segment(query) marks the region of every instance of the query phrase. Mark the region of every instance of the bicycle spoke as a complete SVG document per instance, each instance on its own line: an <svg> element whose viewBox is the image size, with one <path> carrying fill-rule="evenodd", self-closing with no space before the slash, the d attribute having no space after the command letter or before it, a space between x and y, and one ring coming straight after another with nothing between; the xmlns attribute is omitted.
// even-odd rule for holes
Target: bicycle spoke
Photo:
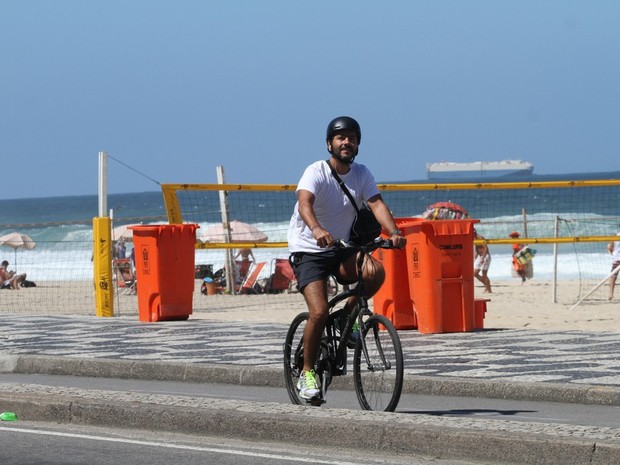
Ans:
<svg viewBox="0 0 620 465"><path fill-rule="evenodd" d="M384 350L384 345L381 341L380 336L380 328L373 325L371 328L374 342L374 346L377 349L378 359L380 362L378 365L380 371L390 370L392 366L389 356L386 357ZM375 364L369 359L366 353L366 359L369 371L375 371Z"/></svg>

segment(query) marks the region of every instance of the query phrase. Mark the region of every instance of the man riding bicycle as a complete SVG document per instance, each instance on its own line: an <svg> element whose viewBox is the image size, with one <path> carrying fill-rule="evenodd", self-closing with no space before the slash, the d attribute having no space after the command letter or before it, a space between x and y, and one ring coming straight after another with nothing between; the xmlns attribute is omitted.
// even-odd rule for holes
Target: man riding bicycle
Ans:
<svg viewBox="0 0 620 465"><path fill-rule="evenodd" d="M361 128L355 119L345 116L333 119L328 125L326 137L327 149L331 156L328 161L317 161L306 168L296 188L297 200L290 222L287 236L291 257L291 261L300 291L304 297L310 315L304 330L304 367L298 383L299 396L307 400L315 399L319 394L314 368L320 345L321 338L328 315L327 278L333 274L341 284L352 284L358 281L355 251L333 247L335 241L341 239L347 241L357 212L333 175L332 168L341 177L358 205L367 204L385 231L389 231L394 246L402 248L406 243L379 191L373 176L365 166L354 162L361 139ZM362 271L368 297L372 296L381 286L385 277L382 265L372 257L366 257ZM350 297L345 306L349 311L356 303L357 297Z"/></svg>

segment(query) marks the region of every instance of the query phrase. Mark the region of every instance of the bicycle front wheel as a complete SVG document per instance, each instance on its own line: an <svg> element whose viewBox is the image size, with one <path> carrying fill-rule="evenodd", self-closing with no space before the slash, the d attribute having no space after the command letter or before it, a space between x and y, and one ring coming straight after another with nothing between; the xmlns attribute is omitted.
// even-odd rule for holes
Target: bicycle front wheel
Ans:
<svg viewBox="0 0 620 465"><path fill-rule="evenodd" d="M353 370L356 393L361 407L366 410L394 411L399 401L402 389L404 368L401 342L392 323L384 315L372 315L364 323L360 333L365 343L358 339L355 349L353 359Z"/></svg>
<svg viewBox="0 0 620 465"><path fill-rule="evenodd" d="M305 326L309 316L309 312L303 312L295 317L289 328L285 341L283 349L284 361L284 372L285 380L289 397L294 404L305 405L306 401L300 397L297 387L297 383L300 375L303 369L304 361L304 346L303 335Z"/></svg>

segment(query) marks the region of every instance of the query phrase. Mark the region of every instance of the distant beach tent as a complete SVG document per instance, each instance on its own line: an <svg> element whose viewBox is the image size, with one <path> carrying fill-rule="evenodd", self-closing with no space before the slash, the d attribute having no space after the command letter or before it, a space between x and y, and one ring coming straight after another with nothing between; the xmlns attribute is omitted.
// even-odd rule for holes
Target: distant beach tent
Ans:
<svg viewBox="0 0 620 465"><path fill-rule="evenodd" d="M112 240L115 241L123 240L126 242L131 242L133 239L133 232L130 228L136 225L121 225L112 229Z"/></svg>
<svg viewBox="0 0 620 465"><path fill-rule="evenodd" d="M15 267L17 272L17 250L21 248L28 250L34 249L36 246L36 242L28 235L17 232L11 232L11 233L4 235L0 237L0 246L4 246L13 248L15 256L14 261Z"/></svg>
<svg viewBox="0 0 620 465"><path fill-rule="evenodd" d="M247 243L266 242L268 238L264 233L255 227L249 224L235 220L235 221L230 222L230 242L242 243L247 242ZM227 242L227 232L223 225L224 224L217 224L207 228L200 234L199 239L204 242L224 243Z"/></svg>
<svg viewBox="0 0 620 465"><path fill-rule="evenodd" d="M470 218L466 209L456 203L448 201L449 202L437 202L428 206L422 215L423 218L429 220L457 220Z"/></svg>

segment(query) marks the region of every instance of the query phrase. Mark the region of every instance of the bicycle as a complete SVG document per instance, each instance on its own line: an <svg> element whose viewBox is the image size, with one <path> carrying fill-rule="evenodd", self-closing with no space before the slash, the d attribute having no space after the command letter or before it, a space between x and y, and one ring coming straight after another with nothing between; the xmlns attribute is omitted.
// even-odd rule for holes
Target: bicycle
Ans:
<svg viewBox="0 0 620 465"><path fill-rule="evenodd" d="M360 406L366 410L394 411L399 401L402 389L404 368L401 342L395 328L389 319L382 315L374 314L369 309L362 273L363 258L379 248L389 249L394 248L391 241L386 239L376 239L373 243L361 246L346 243L346 247L353 247L359 251L356 262L359 278L356 286L345 290L329 300L329 314L323 334L318 358L315 367L320 393L318 398L307 401L299 396L297 382L303 368L303 353L304 347L303 332L310 313L303 312L296 316L289 327L283 348L284 356L284 372L288 394L293 404L318 406L325 403L327 391L333 377L346 375L347 369L347 347L355 322L359 323L359 332L352 357L354 385ZM338 305L353 295L359 296L359 303L349 314L345 308L335 309Z"/></svg>

